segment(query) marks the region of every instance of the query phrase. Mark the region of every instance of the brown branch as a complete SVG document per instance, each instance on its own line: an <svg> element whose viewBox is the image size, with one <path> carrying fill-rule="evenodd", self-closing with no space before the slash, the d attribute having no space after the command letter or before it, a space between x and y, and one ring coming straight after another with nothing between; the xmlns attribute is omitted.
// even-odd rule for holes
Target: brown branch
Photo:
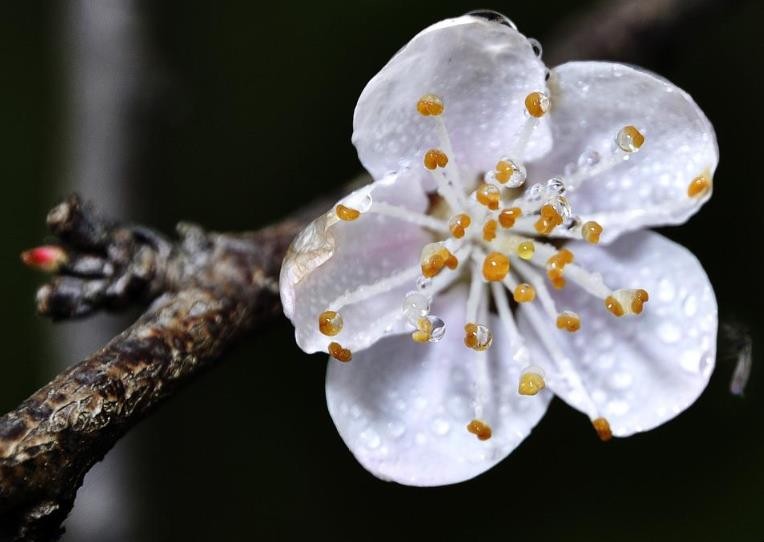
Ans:
<svg viewBox="0 0 764 542"><path fill-rule="evenodd" d="M138 321L98 352L59 375L13 411L0 418L0 539L45 540L56 539L87 471L134 425L212 362L241 335L280 311L277 289L278 270L289 241L306 221L298 217L251 234L215 234L190 225L180 226L181 240L174 244L150 229L110 223L74 196L54 209L48 217L49 226L61 242L66 256L54 262L59 274L38 292L38 311L55 319L81 317L100 309L116 309L139 301L154 302ZM612 0L564 26L561 37L546 50L550 65L572 58L626 58L633 61L646 45L638 39L645 31L676 27L690 15L715 3L710 0Z"/></svg>

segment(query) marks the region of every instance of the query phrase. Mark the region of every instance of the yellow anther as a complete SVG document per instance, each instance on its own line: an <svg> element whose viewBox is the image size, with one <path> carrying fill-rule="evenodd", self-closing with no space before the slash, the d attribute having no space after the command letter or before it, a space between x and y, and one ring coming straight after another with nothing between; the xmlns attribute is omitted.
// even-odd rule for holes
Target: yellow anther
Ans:
<svg viewBox="0 0 764 542"><path fill-rule="evenodd" d="M534 300L536 296L535 288L531 285L527 283L521 283L516 286L514 290L513 295L514 300L518 303L525 303L530 302Z"/></svg>
<svg viewBox="0 0 764 542"><path fill-rule="evenodd" d="M600 417L593 420L592 424L597 434L601 441L606 442L612 439L613 435L608 421L604 418Z"/></svg>
<svg viewBox="0 0 764 542"><path fill-rule="evenodd" d="M573 262L574 256L572 252L566 248L562 248L548 259L546 264L547 274L550 281L555 288L560 289L565 286L565 280L563 276L564 272L564 267L568 264Z"/></svg>
<svg viewBox="0 0 764 542"><path fill-rule="evenodd" d="M341 204L338 204L335 209L335 213L340 220L347 221L352 221L357 219L361 215L360 211L346 206Z"/></svg>
<svg viewBox="0 0 764 542"><path fill-rule="evenodd" d="M569 332L575 332L579 330L581 325L580 319L579 315L574 312L570 311L564 311L563 313L559 314L556 320L556 324L558 329L563 329Z"/></svg>
<svg viewBox="0 0 764 542"><path fill-rule="evenodd" d="M444 168L448 163L448 156L442 151L438 149L430 149L425 153L423 161L425 167L430 170L434 170L439 167Z"/></svg>
<svg viewBox="0 0 764 542"><path fill-rule="evenodd" d="M486 257L483 263L483 272L484 278L488 281L501 281L506 277L510 269L510 261L507 256L499 252L491 252Z"/></svg>
<svg viewBox="0 0 764 542"><path fill-rule="evenodd" d="M702 175L695 178L689 183L687 191L688 197L697 198L702 196L709 192L711 188L711 182L707 175Z"/></svg>
<svg viewBox="0 0 764 542"><path fill-rule="evenodd" d="M484 441L490 439L492 435L492 430L490 426L486 423L480 420L474 419L466 426L469 432L477 436L478 440Z"/></svg>
<svg viewBox="0 0 764 542"><path fill-rule="evenodd" d="M426 94L419 99L417 103L417 111L424 116L438 116L442 114L444 110L444 104L441 98L432 94Z"/></svg>
<svg viewBox="0 0 764 542"><path fill-rule="evenodd" d="M582 226L581 231L583 239L587 242L591 244L595 244L599 243L601 232L602 234L603 229L601 225L595 221L586 221Z"/></svg>
<svg viewBox="0 0 764 542"><path fill-rule="evenodd" d="M525 97L525 105L526 109L531 116L537 118L541 117L548 111L551 104L549 98L545 93L539 92L532 92Z"/></svg>
<svg viewBox="0 0 764 542"><path fill-rule="evenodd" d="M643 310L644 303L649 300L649 295L647 291L643 289L638 289L634 291L633 296L631 302L631 312L635 314L640 314Z"/></svg>
<svg viewBox="0 0 764 542"><path fill-rule="evenodd" d="M616 137L616 143L623 151L631 153L639 150L644 143L645 139L644 135L633 125L627 125L619 131Z"/></svg>
<svg viewBox="0 0 764 542"><path fill-rule="evenodd" d="M423 275L428 278L432 278L440 273L445 266L451 269L455 269L458 264L458 259L445 247L439 243L432 243L425 246L422 251L420 259L421 270Z"/></svg>
<svg viewBox="0 0 764 542"><path fill-rule="evenodd" d="M464 328L465 332L464 344L468 347L476 351L485 351L491 346L493 339L491 331L484 325L472 323L467 323Z"/></svg>
<svg viewBox="0 0 764 542"><path fill-rule="evenodd" d="M620 317L624 315L623 307L619 301L613 296L607 296L604 301L605 306L607 310L617 317Z"/></svg>
<svg viewBox="0 0 764 542"><path fill-rule="evenodd" d="M339 361L344 362L349 362L352 358L352 354L350 350L342 347L339 343L335 342L331 342L328 346L328 351L331 356Z"/></svg>
<svg viewBox="0 0 764 542"><path fill-rule="evenodd" d="M499 188L494 185L483 183L477 188L476 194L476 198L478 202L492 210L497 210L499 206L501 194Z"/></svg>
<svg viewBox="0 0 764 542"><path fill-rule="evenodd" d="M411 334L413 341L419 343L425 343L429 342L432 335L433 326L431 321L428 318L422 317L417 320L417 330Z"/></svg>
<svg viewBox="0 0 764 542"><path fill-rule="evenodd" d="M471 222L470 215L463 213L453 216L449 221L449 228L451 233L454 237L458 239L464 237L466 229L470 226Z"/></svg>
<svg viewBox="0 0 764 542"><path fill-rule="evenodd" d="M496 220L492 219L488 219L484 224L483 229L483 240L491 242L496 236L497 227L498 227Z"/></svg>
<svg viewBox="0 0 764 542"><path fill-rule="evenodd" d="M534 225L537 232L541 235L549 235L554 229L556 227L562 224L563 220L561 215L557 211L551 204L544 204L540 209L540 216Z"/></svg>
<svg viewBox="0 0 764 542"><path fill-rule="evenodd" d="M518 388L518 393L522 395L531 396L538 394L541 390L545 388L545 381L542 375L537 372L531 370L529 371L524 371L520 378Z"/></svg>
<svg viewBox="0 0 764 542"><path fill-rule="evenodd" d="M339 334L343 327L343 321L342 317L338 312L327 310L319 315L318 320L320 332L325 335L332 336Z"/></svg>
<svg viewBox="0 0 764 542"><path fill-rule="evenodd" d="M502 210L499 215L499 222L503 228L509 228L513 227L516 221L522 214L522 210L518 207L513 207Z"/></svg>
<svg viewBox="0 0 764 542"><path fill-rule="evenodd" d="M497 181L503 184L510 180L510 179L516 170L513 164L506 160L500 160L496 165L494 177Z"/></svg>
<svg viewBox="0 0 764 542"><path fill-rule="evenodd" d="M519 243L516 250L519 257L525 260L531 260L535 252L535 244L531 241L524 241Z"/></svg>

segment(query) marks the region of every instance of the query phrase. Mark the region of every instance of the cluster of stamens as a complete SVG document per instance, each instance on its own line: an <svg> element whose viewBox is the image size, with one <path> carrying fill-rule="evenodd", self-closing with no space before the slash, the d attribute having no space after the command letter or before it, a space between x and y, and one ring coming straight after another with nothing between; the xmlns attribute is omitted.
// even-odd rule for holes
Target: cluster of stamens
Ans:
<svg viewBox="0 0 764 542"><path fill-rule="evenodd" d="M563 177L555 177L524 190L512 201L505 190L515 195L526 180L526 170L522 161L523 148L535 126L553 106L544 92L530 92L525 99L526 125L522 127L514 156L499 157L494 168L488 171L469 194L465 194L466 184L454 159L443 149L451 149L444 123L445 104L441 98L432 94L425 95L415 104L418 113L439 123L440 147L427 150L422 158L424 169L432 175L438 185L437 194L452 214L447 222L439 218L368 201L362 210L342 202L334 208L336 219L353 222L367 212L374 212L413 222L447 237L423 246L417 268L417 288L406 294L402 307L402 316L410 327L412 341L422 344L438 342L446 332L445 322L430 313L430 302L442 287L435 284L442 273L454 273L447 284L460 277L465 269L472 269L471 284L464 327L464 345L474 351L483 353L493 345L493 334L484 321L490 304L484 294L491 289L503 325L516 330L505 289L510 290L513 303L525 306L543 322L545 316L552 318L558 331L572 333L582 328L581 316L570 310L557 311L545 284L544 275L554 290L566 287L565 268L572 265L568 278L591 293L600 291L605 309L617 317L641 314L649 297L644 289L610 290L584 269L575 264L573 251L565 247L558 249L526 235L548 237L558 228L565 228L567 236L575 236L591 244L598 244L604 228L595 221L584 221L573 215L567 192L575 189L576 183L568 185ZM615 136L612 165L640 149L645 144L645 136L636 126L628 125L620 129ZM544 371L535 365L523 369L518 384L518 394L526 396L536 395L546 387ZM318 316L318 328L323 335L334 338L343 331L342 306L332 306ZM687 196L697 198L707 194L712 187L709 175L703 174L690 181ZM480 440L490 439L493 430L479 415L481 408L466 428ZM346 362L352 359L351 351L332 340L326 349L335 359ZM593 424L602 441L613 437L606 419L598 417L593 419ZM549 333L533 324L540 336ZM390 284L399 285L393 276ZM522 281L515 280L514 273L521 277Z"/></svg>

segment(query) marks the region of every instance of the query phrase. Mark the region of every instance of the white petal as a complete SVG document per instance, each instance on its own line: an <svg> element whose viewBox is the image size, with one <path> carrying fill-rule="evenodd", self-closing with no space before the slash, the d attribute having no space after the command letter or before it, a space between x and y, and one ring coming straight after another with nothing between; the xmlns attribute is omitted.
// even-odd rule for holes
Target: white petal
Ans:
<svg viewBox="0 0 764 542"><path fill-rule="evenodd" d="M603 241L609 242L622 232L650 226L683 223L709 198L692 198L687 195L688 186L694 178L703 174L713 175L718 161L718 150L712 126L701 110L688 94L669 82L651 73L620 64L604 62L570 62L554 68L549 84L552 94L552 109L548 115L553 134L553 150L542 160L529 166L529 178L540 180L563 174L586 152L596 151L603 161L612 155L616 135L623 126L634 125L645 135L644 145L626 161L588 179L570 195L573 211L587 220L597 220L604 228Z"/></svg>
<svg viewBox="0 0 764 542"><path fill-rule="evenodd" d="M685 248L656 233L643 231L626 234L607 247L598 247L576 242L569 245L577 263L590 270L600 272L611 287L645 288L650 297L641 315L616 318L605 309L602 301L569 284L555 296L558 310L570 309L581 315L581 330L572 334L555 329L552 321L548 332L555 335L585 388L584 393L565 385L556 386L550 379L549 386L568 403L591 416L601 415L609 421L613 434L623 436L651 429L671 419L691 405L706 387L715 363L717 323L717 305L709 279L697 259ZM527 319L521 313L520 326L524 333L532 333ZM532 341L534 357L549 358L536 343Z"/></svg>
<svg viewBox="0 0 764 542"><path fill-rule="evenodd" d="M440 298L436 311L447 323L446 335L439 343L424 345L414 343L408 336L387 337L346 364L330 360L327 374L326 389L328 408L342 438L362 465L376 476L408 485L427 486L443 485L467 480L487 470L504 458L527 436L546 410L552 394L545 391L534 397L522 397L516 392L521 368L510 362L507 334L501 330L497 318L492 323L495 337L493 346L486 352L478 353L466 348L463 343L464 310L468 288L459 285ZM473 417L473 382L480 363L489 363L490 383L483 418L492 427L493 437L486 441L480 441L465 429Z"/></svg>
<svg viewBox="0 0 764 542"><path fill-rule="evenodd" d="M337 221L332 210L317 219L295 238L282 265L280 280L280 292L285 314L293 321L297 344L307 352L326 351L327 345L334 340L352 350L368 346L384 334L403 330L402 323L389 327L400 314L404 293L415 288L415 278L383 295L343 308L340 312L344 320L344 328L336 338L323 336L318 329L318 316L328 308L330 303L344 293L375 282L417 265L422 247L432 241L431 235L418 226L394 218L368 213L351 222ZM423 213L427 206L427 198L418 184L407 177L392 176L363 188L342 200L353 200L369 192L375 202L385 202Z"/></svg>
<svg viewBox="0 0 764 542"><path fill-rule="evenodd" d="M368 84L360 96L355 112L353 141L363 164L375 177L413 164L419 166L426 149L440 147L435 119L419 116L415 104L424 94L434 94L442 98L445 104L444 119L452 141L458 164L468 182L475 181L472 176L494 167L498 159L509 150L517 133L525 121L524 99L532 91L545 91L545 66L535 55L527 39L510 27L475 16L465 16L436 23L414 37ZM526 153L528 160L549 149L548 127L543 123L536 130Z"/></svg>

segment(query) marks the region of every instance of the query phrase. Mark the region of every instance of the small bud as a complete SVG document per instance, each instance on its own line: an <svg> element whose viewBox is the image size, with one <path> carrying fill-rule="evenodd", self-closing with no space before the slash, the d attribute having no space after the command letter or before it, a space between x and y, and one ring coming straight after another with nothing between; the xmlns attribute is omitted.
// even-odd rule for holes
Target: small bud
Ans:
<svg viewBox="0 0 764 542"><path fill-rule="evenodd" d="M22 252L21 257L24 264L31 268L40 270L45 272L54 273L58 271L68 260L68 256L61 247L50 245L38 247Z"/></svg>

